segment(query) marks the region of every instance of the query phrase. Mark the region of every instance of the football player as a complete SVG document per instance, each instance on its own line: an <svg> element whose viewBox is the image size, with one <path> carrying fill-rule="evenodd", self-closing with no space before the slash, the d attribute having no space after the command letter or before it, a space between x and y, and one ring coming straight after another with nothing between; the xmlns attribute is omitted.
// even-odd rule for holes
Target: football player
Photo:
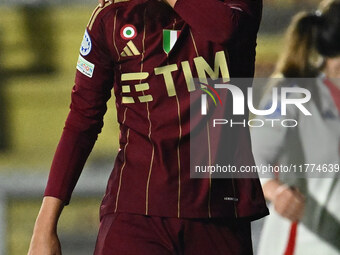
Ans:
<svg viewBox="0 0 340 255"><path fill-rule="evenodd" d="M250 221L268 215L259 179L216 179L208 178L190 179L190 93L196 90L191 81L195 78L212 78L253 77L254 70L256 39L261 17L262 0L170 0L166 1L152 0L118 0L103 3L94 10L86 29L80 50L70 112L53 161L43 203L34 228L29 254L60 254L61 250L56 231L58 219L64 205L68 205L72 193L87 158L101 130L107 102L113 89L115 96L118 121L120 125L120 147L100 210L101 222L95 251L97 255L118 255L211 254L252 254ZM235 126L228 134L230 138L225 153L230 163L238 166L254 164L248 127ZM211 133L207 132L202 138L202 146L210 146Z"/></svg>

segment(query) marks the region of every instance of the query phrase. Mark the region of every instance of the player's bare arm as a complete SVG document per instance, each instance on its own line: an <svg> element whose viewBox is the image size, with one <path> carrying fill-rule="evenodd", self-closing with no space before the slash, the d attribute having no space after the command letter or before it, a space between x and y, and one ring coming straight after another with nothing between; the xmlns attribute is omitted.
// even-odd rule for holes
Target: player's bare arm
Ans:
<svg viewBox="0 0 340 255"><path fill-rule="evenodd" d="M57 234L57 224L58 220L63 208L63 202L57 198L51 197L45 197L42 204L40 211L35 224L33 234L31 241L29 250L27 255L36 255L40 254L51 255L61 255L61 250L60 243Z"/></svg>

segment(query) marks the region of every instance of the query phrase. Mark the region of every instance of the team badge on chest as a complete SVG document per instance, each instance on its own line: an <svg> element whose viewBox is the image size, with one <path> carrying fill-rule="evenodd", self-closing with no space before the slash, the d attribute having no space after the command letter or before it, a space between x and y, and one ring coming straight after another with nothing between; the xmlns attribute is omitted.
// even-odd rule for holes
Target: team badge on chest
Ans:
<svg viewBox="0 0 340 255"><path fill-rule="evenodd" d="M172 30L164 29L163 32L163 48L166 53L169 54L170 50L171 51L175 44L179 36L181 31L177 30Z"/></svg>
<svg viewBox="0 0 340 255"><path fill-rule="evenodd" d="M137 35L137 32L136 27L130 24L126 24L128 25L125 25L121 28L120 33L121 37L126 40L130 40L134 39Z"/></svg>

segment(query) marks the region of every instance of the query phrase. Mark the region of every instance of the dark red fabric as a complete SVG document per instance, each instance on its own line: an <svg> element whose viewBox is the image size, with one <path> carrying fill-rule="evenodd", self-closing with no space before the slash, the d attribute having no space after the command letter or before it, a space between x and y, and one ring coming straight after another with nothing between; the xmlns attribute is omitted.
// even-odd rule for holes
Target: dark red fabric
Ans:
<svg viewBox="0 0 340 255"><path fill-rule="evenodd" d="M157 255L253 255L251 237L250 221L218 219L188 219L168 218L120 213L108 214L102 218L94 255L144 255L148 254Z"/></svg>
<svg viewBox="0 0 340 255"><path fill-rule="evenodd" d="M95 65L92 79L77 71L70 112L66 122L64 131L54 158L45 195L59 198L68 203L83 166L103 125L103 116L106 111L106 102L110 97L110 90L114 89L117 111L117 118L120 125L120 147L101 207L101 215L116 212L123 212L170 217L202 218L209 217L247 217L255 219L268 214L259 179L190 179L190 98L182 66L183 62L188 64L194 77L198 77L194 59L201 56L213 69L215 64L215 55L219 52L224 54L227 60L231 77L253 77L254 71L256 36L260 23L262 2L258 0L251 1L181 0L177 2L174 10L162 1L154 0L138 0L115 3L102 10L97 9L87 29L92 42L92 49L85 59ZM248 128L235 127L226 131L227 147L223 152L231 165L254 165ZM136 28L136 36L131 40L140 53L129 56L121 55L129 41L122 37L120 29L129 24ZM169 65L178 68L171 73L177 95L169 95L163 75L156 75L155 68ZM180 35L173 49L167 55L163 48L163 29L181 30ZM122 81L122 73L147 73L148 77L142 80ZM134 86L140 83L148 83L149 89L145 91L137 91ZM140 102L139 98L144 95L151 95L153 100L147 103ZM122 103L122 98L127 95L134 99L135 103ZM207 146L208 138L206 134L202 139L201 146ZM123 86L129 85L131 89L129 93L121 91ZM231 100L224 104L225 110L231 109ZM226 197L237 197L233 201L223 199ZM241 90L246 91L248 86L244 86ZM241 3L232 7L232 3ZM213 142L218 138L211 137ZM249 116L247 111L243 117Z"/></svg>

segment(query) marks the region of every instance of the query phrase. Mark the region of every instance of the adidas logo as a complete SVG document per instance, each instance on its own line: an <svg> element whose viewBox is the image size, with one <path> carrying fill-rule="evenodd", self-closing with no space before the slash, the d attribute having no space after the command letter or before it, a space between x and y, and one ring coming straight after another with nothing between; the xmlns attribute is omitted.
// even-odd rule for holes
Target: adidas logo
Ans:
<svg viewBox="0 0 340 255"><path fill-rule="evenodd" d="M130 56L136 56L141 54L137 48L136 47L134 43L130 40L127 44L123 50L120 55L123 57Z"/></svg>

